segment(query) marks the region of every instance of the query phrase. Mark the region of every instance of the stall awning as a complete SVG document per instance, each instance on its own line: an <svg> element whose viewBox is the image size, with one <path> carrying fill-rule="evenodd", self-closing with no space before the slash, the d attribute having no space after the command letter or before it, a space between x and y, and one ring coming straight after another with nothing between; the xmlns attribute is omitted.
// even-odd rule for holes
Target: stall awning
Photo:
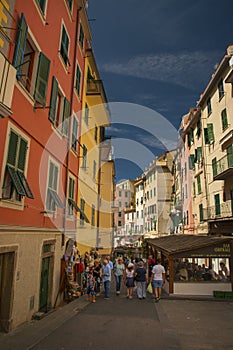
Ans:
<svg viewBox="0 0 233 350"><path fill-rule="evenodd" d="M216 237L200 235L187 235L182 234L178 235L172 235L155 239L147 240L148 244L163 252L164 256L185 257L230 257L231 253L231 243L233 243L233 239L229 237Z"/></svg>

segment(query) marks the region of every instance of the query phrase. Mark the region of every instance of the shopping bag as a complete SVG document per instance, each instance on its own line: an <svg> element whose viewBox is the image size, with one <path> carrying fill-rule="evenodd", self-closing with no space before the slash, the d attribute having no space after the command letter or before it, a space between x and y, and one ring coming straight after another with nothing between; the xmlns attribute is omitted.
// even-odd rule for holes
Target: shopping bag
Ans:
<svg viewBox="0 0 233 350"><path fill-rule="evenodd" d="M151 294L152 294L153 290L152 288L152 284L150 282L147 287L147 292Z"/></svg>

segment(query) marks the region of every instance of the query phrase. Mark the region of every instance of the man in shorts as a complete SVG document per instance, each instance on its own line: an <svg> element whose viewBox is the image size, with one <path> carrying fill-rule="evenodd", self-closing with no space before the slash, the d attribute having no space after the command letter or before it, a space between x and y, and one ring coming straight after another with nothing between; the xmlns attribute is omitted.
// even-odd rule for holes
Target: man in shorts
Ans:
<svg viewBox="0 0 233 350"><path fill-rule="evenodd" d="M151 282L152 280L152 286L155 297L155 301L159 301L161 297L162 287L165 282L165 270L164 266L161 265L161 260L159 259L157 259L157 264L153 266L152 273Z"/></svg>

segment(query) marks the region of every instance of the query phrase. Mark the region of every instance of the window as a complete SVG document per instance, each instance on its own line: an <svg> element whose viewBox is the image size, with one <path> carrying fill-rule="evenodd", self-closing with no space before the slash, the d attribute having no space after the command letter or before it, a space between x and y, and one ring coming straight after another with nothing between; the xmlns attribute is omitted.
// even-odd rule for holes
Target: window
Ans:
<svg viewBox="0 0 233 350"><path fill-rule="evenodd" d="M83 226L84 224L85 214L84 216L85 204L85 200L81 198L80 201L80 210L81 208L80 215L80 226Z"/></svg>
<svg viewBox="0 0 233 350"><path fill-rule="evenodd" d="M95 126L94 133L94 138L97 143L98 137L98 128L99 127Z"/></svg>
<svg viewBox="0 0 233 350"><path fill-rule="evenodd" d="M97 166L95 159L93 162L93 180L97 179L96 178L96 174Z"/></svg>
<svg viewBox="0 0 233 350"><path fill-rule="evenodd" d="M212 169L213 177L217 176L218 173L217 168L217 159L216 156L213 160L212 158Z"/></svg>
<svg viewBox="0 0 233 350"><path fill-rule="evenodd" d="M62 93L59 88L57 80L54 76L53 78L52 83L52 88L50 100L49 119L53 124L55 127L60 128L60 131L66 136L68 136L69 126L70 107L70 103Z"/></svg>
<svg viewBox="0 0 233 350"><path fill-rule="evenodd" d="M194 181L193 183L193 195L195 198L196 194L196 185Z"/></svg>
<svg viewBox="0 0 233 350"><path fill-rule="evenodd" d="M78 121L75 116L73 116L72 121L73 121L72 128L72 147L71 145L72 149L76 152L77 151L77 147L78 133Z"/></svg>
<svg viewBox="0 0 233 350"><path fill-rule="evenodd" d="M199 206L199 218L200 222L203 222L204 221L203 206L201 203Z"/></svg>
<svg viewBox="0 0 233 350"><path fill-rule="evenodd" d="M208 138L210 144L214 142L215 138L214 137L214 133L213 124L211 123L212 124L207 124Z"/></svg>
<svg viewBox="0 0 233 350"><path fill-rule="evenodd" d="M222 127L222 131L225 131L228 127L228 121L226 108L222 110L221 115Z"/></svg>
<svg viewBox="0 0 233 350"><path fill-rule="evenodd" d="M201 120L198 120L197 125L197 130L196 134L198 138L200 137L201 133Z"/></svg>
<svg viewBox="0 0 233 350"><path fill-rule="evenodd" d="M189 159L189 169L194 169L195 165L195 155L194 154L190 154Z"/></svg>
<svg viewBox="0 0 233 350"><path fill-rule="evenodd" d="M121 197L122 193L123 192L119 191L119 197Z"/></svg>
<svg viewBox="0 0 233 350"><path fill-rule="evenodd" d="M221 195L217 194L214 196L215 204L215 215L220 215L221 213L220 200L220 196Z"/></svg>
<svg viewBox="0 0 233 350"><path fill-rule="evenodd" d="M75 84L75 88L77 92L78 96L80 96L81 80L81 73L78 63L76 66L76 77Z"/></svg>
<svg viewBox="0 0 233 350"><path fill-rule="evenodd" d="M228 147L227 147L226 151L227 149L227 161L229 169L231 167L233 167L233 144L231 145Z"/></svg>
<svg viewBox="0 0 233 350"><path fill-rule="evenodd" d="M37 2L43 14L45 13L45 10L46 0L37 0Z"/></svg>
<svg viewBox="0 0 233 350"><path fill-rule="evenodd" d="M95 207L96 206L92 205L91 220L91 226L94 227L95 225Z"/></svg>
<svg viewBox="0 0 233 350"><path fill-rule="evenodd" d="M119 208L123 205L121 204L123 203L119 202Z"/></svg>
<svg viewBox="0 0 233 350"><path fill-rule="evenodd" d="M63 24L62 29L62 33L60 47L60 54L66 66L70 65L69 58L68 59L69 53L69 38L66 30Z"/></svg>
<svg viewBox="0 0 233 350"><path fill-rule="evenodd" d="M55 212L56 211L56 207L64 208L64 206L57 193L58 187L58 178L59 170L57 165L51 161L49 163L49 174L47 192L46 205L46 209L49 211Z"/></svg>
<svg viewBox="0 0 233 350"><path fill-rule="evenodd" d="M83 49L84 43L84 34L82 24L80 23L79 38L79 43L82 49Z"/></svg>
<svg viewBox="0 0 233 350"><path fill-rule="evenodd" d="M221 79L218 84L218 89L219 97L219 101L224 95L224 90L223 79Z"/></svg>
<svg viewBox="0 0 233 350"><path fill-rule="evenodd" d="M120 221L118 221L118 225L119 227L122 226L122 222Z"/></svg>
<svg viewBox="0 0 233 350"><path fill-rule="evenodd" d="M34 197L31 190L24 173L25 171L26 156L28 145L27 141L15 132L11 130L10 135L5 173L3 184L2 193L2 199L11 199L17 201L21 201L23 196L34 199Z"/></svg>
<svg viewBox="0 0 233 350"><path fill-rule="evenodd" d="M68 190L68 205L69 203L68 210L68 215L73 215L73 206L75 191L75 180L73 178L69 177Z"/></svg>
<svg viewBox="0 0 233 350"><path fill-rule="evenodd" d="M83 157L82 166L85 170L86 169L87 155L87 149L85 145L83 145Z"/></svg>
<svg viewBox="0 0 233 350"><path fill-rule="evenodd" d="M211 114L212 110L211 102L211 98L208 98L207 103L207 112L208 116Z"/></svg>
<svg viewBox="0 0 233 350"><path fill-rule="evenodd" d="M88 125L89 117L89 108L86 102L85 105L85 113L84 118L86 125Z"/></svg>
<svg viewBox="0 0 233 350"><path fill-rule="evenodd" d="M190 130L188 134L188 147L192 147L191 146L194 142L194 135L193 130L191 127Z"/></svg>
<svg viewBox="0 0 233 350"><path fill-rule="evenodd" d="M194 160L196 162L201 162L202 160L202 147L197 147L197 149L195 149L195 153Z"/></svg>
<svg viewBox="0 0 233 350"><path fill-rule="evenodd" d="M122 213L120 212L118 212L118 217L122 217Z"/></svg>
<svg viewBox="0 0 233 350"><path fill-rule="evenodd" d="M73 0L66 0L68 6L70 11L72 12Z"/></svg>
<svg viewBox="0 0 233 350"><path fill-rule="evenodd" d="M28 31L28 26L25 18L22 13L20 21L18 33L15 48L13 62L14 67L17 69L16 77L28 92L34 97L35 101L45 106L46 104L46 100L47 86L49 74L50 66L50 61L43 53L38 51L33 41L29 36Z"/></svg>
<svg viewBox="0 0 233 350"><path fill-rule="evenodd" d="M197 177L197 184L198 194L200 194L202 189L201 188L201 178L199 174Z"/></svg>
<svg viewBox="0 0 233 350"><path fill-rule="evenodd" d="M128 192L126 190L125 195L126 199L128 196Z"/></svg>

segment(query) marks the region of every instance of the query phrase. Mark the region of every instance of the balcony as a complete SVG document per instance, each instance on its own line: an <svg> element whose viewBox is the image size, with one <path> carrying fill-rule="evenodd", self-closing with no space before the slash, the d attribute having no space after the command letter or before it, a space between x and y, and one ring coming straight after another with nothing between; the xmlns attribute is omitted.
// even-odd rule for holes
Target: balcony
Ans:
<svg viewBox="0 0 233 350"><path fill-rule="evenodd" d="M214 180L224 180L233 175L233 161L232 154L228 154L226 155L218 161L217 160L217 165L215 171L215 173L213 177Z"/></svg>
<svg viewBox="0 0 233 350"><path fill-rule="evenodd" d="M101 93L104 93L104 89L103 87L102 80L89 79L88 81L87 79L87 83L86 94L89 95L101 95Z"/></svg>
<svg viewBox="0 0 233 350"><path fill-rule="evenodd" d="M208 219L211 220L222 219L229 218L233 216L233 202L232 200L228 200L228 201L222 203L218 206L209 207L208 210Z"/></svg>
<svg viewBox="0 0 233 350"><path fill-rule="evenodd" d="M9 116L12 112L11 110L13 93L15 84L16 76L16 70L5 57L1 52L0 55L0 67L2 67L0 70L0 117L5 117Z"/></svg>

